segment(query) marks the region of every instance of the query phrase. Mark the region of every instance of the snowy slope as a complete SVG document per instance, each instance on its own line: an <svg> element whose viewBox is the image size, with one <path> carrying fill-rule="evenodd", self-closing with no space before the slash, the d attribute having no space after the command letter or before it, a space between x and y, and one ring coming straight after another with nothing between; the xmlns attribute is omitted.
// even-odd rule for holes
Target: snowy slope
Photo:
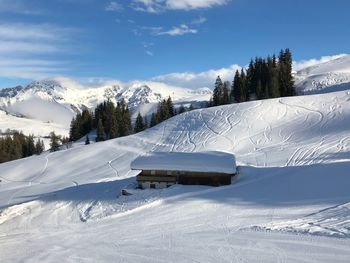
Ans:
<svg viewBox="0 0 350 263"><path fill-rule="evenodd" d="M0 165L0 208L0 253L2 262L59 262L63 259L67 262L160 262L168 261L194 262L349 262L350 256L349 215L350 191L350 127L350 90L326 94L259 101L192 111L175 117L153 128L136 135L87 146L78 145L68 150L29 158ZM135 173L130 171L130 164L138 155L153 151L199 151L204 150L221 150L236 153L240 174L231 186L216 188L197 186L176 186L162 190L135 190L132 196L120 196L120 190L135 183Z"/></svg>
<svg viewBox="0 0 350 263"><path fill-rule="evenodd" d="M209 89L205 89L191 90L183 88L171 86L162 83L154 82L141 82L135 81L130 83L124 84L117 82L108 82L96 87L87 87L66 78L59 78L33 82L25 87L16 87L12 89L8 89L0 90L0 110L5 111L14 117L11 122L6 123L2 122L0 129L14 129L19 126L30 123L34 128L39 121L48 129L44 131L39 127L34 133L42 136L47 135L53 130L62 135L67 135L68 133L70 122L75 114L80 111L87 108L93 110L100 103L108 99L112 100L115 104L123 98L136 116L139 109L144 115L148 115L154 111L157 105L161 100L170 96L178 103L185 103L201 101L208 101L212 93ZM56 128L57 126L64 127L64 130ZM26 133L27 128L22 131ZM45 125L49 123L53 125Z"/></svg>
<svg viewBox="0 0 350 263"><path fill-rule="evenodd" d="M299 70L295 75L297 87L300 93L305 94L317 94L345 90L350 88L350 55L340 55L342 56L337 56L329 61L318 64Z"/></svg>

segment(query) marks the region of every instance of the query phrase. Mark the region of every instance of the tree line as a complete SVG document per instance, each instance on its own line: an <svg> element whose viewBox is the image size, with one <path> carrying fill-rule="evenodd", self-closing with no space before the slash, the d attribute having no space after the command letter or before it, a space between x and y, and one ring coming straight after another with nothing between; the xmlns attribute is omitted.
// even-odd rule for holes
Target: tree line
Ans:
<svg viewBox="0 0 350 263"><path fill-rule="evenodd" d="M292 73L292 52L288 49L280 51L278 58L274 55L266 58L256 57L255 60L251 60L247 69L237 70L235 73L231 86L229 82L222 82L222 81L219 75L216 80L212 98L209 102L209 106L217 106L232 103L236 103L245 102L251 100L256 100L292 96L296 95Z"/></svg>
<svg viewBox="0 0 350 263"><path fill-rule="evenodd" d="M146 116L142 116L140 111L137 116L134 125L132 125L131 116L128 106L123 99L115 105L112 101L108 100L98 105L93 112L86 109L79 113L72 119L70 127L70 133L69 137L70 141L76 141L86 135L85 144L90 144L90 139L87 134L96 129L96 140L97 142L121 137L140 132L150 127L152 127L176 115L193 109L192 104L187 110L182 104L176 111L171 96L159 102L157 107L157 111L152 114L149 122Z"/></svg>
<svg viewBox="0 0 350 263"><path fill-rule="evenodd" d="M157 110L151 114L151 118L149 124L147 118L142 116L140 112L138 114L135 123L134 129L134 133L137 133L142 131L150 127L153 127L162 122L174 116L186 112L184 111L189 111L193 110L193 106L192 104L187 108L182 104L180 105L178 109L176 109L172 100L170 96L166 99L163 99L162 101L158 103Z"/></svg>
<svg viewBox="0 0 350 263"><path fill-rule="evenodd" d="M70 140L75 141L79 139L87 134L93 130L96 130L96 140L97 142L124 136L126 136L132 133L131 117L129 109L124 100L122 100L115 105L112 101L108 100L98 105L93 112L86 109L79 113L72 119L70 127Z"/></svg>
<svg viewBox="0 0 350 263"><path fill-rule="evenodd" d="M26 136L21 132L15 131L11 131L11 133L7 133L5 137L0 137L0 163L6 162L35 155L41 154L45 149L43 141L39 139L36 142L33 135Z"/></svg>
<svg viewBox="0 0 350 263"><path fill-rule="evenodd" d="M151 118L149 124L147 118L142 116L139 111L136 119L134 128L134 132L137 133L142 131L150 127L153 127L162 122L174 116L185 112L186 111L190 111L194 109L192 104L187 108L182 104L180 105L178 109L176 109L172 100L170 96L166 99L163 99L162 101L158 103L157 110L151 114Z"/></svg>

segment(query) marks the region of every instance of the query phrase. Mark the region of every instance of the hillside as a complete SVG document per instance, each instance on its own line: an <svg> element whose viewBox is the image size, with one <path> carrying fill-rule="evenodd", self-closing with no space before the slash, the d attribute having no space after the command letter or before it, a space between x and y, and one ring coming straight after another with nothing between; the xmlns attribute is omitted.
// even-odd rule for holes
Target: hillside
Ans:
<svg viewBox="0 0 350 263"><path fill-rule="evenodd" d="M295 75L297 87L300 93L307 94L316 94L332 92L350 89L350 55L341 55L330 60L326 62L324 62L299 70Z"/></svg>
<svg viewBox="0 0 350 263"><path fill-rule="evenodd" d="M0 165L0 254L4 262L18 261L39 262L59 262L63 257L69 262L85 261L104 262L160 262L165 261L198 262L301 262L348 262L350 255L349 211L350 195L350 140L349 127L345 124L350 122L350 90L333 93L258 101L192 111L175 117L139 134L87 146L76 144L69 150L37 156ZM130 171L130 164L138 155L151 151L198 151L202 150L221 150L236 153L240 174L231 186L216 188L200 186L176 186L162 190L137 190L131 197L120 196L120 189L134 184L136 172Z"/></svg>

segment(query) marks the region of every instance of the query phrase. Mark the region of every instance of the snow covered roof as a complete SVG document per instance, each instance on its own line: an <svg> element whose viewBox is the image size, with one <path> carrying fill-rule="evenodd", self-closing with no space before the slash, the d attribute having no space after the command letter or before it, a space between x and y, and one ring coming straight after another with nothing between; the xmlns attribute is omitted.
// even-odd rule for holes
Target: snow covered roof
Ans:
<svg viewBox="0 0 350 263"><path fill-rule="evenodd" d="M136 170L156 170L179 171L204 172L214 172L219 173L232 174L236 173L236 167L235 156L231 153L215 151L208 151L206 152L151 152L144 155L140 156L134 160L131 164L131 169Z"/></svg>

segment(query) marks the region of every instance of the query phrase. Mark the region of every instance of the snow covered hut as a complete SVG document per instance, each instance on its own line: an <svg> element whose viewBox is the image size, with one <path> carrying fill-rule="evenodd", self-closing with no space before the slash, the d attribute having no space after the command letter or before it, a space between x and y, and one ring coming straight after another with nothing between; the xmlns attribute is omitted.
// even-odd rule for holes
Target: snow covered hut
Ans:
<svg viewBox="0 0 350 263"><path fill-rule="evenodd" d="M131 170L140 170L140 174L137 177L137 181L140 188L164 188L175 184L196 185L203 185L218 186L231 184L231 177L236 174L236 167L235 156L230 153L215 151L210 151L206 152L151 152L135 159L131 164Z"/></svg>

